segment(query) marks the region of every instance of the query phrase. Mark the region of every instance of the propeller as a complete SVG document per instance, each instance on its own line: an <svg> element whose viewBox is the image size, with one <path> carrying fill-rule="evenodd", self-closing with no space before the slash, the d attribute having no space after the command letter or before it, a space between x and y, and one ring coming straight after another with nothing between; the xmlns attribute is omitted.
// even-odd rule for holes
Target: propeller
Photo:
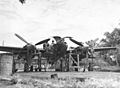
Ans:
<svg viewBox="0 0 120 88"><path fill-rule="evenodd" d="M70 39L71 41L76 44L80 46L83 46L82 42L79 42L71 38Z"/></svg>
<svg viewBox="0 0 120 88"><path fill-rule="evenodd" d="M62 38L69 38L69 39L73 37L67 36Z"/></svg>
<svg viewBox="0 0 120 88"><path fill-rule="evenodd" d="M29 43L23 38L19 35L15 33L15 37L16 35L17 37L28 45L30 45L30 43ZM35 45L39 45L49 41L51 39L49 38L44 40L43 40L35 44ZM31 43L31 45L32 45L32 44Z"/></svg>
<svg viewBox="0 0 120 88"><path fill-rule="evenodd" d="M16 36L21 40L27 44L29 44L26 40L19 35L15 33L15 37Z"/></svg>
<svg viewBox="0 0 120 88"><path fill-rule="evenodd" d="M35 44L35 45L39 45L49 41L51 39L49 38L44 40L43 40Z"/></svg>

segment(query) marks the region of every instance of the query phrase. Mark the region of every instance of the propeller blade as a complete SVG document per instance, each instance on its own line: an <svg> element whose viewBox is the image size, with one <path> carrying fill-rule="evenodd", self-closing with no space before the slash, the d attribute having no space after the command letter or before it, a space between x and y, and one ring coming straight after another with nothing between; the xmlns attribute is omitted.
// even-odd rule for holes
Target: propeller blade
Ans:
<svg viewBox="0 0 120 88"><path fill-rule="evenodd" d="M28 42L19 35L15 33L15 37L16 36L21 40L26 43L29 44Z"/></svg>
<svg viewBox="0 0 120 88"><path fill-rule="evenodd" d="M71 39L73 37L67 36L62 38L67 38Z"/></svg>
<svg viewBox="0 0 120 88"><path fill-rule="evenodd" d="M82 42L79 42L71 38L70 39L71 41L76 44L80 46L83 46Z"/></svg>
<svg viewBox="0 0 120 88"><path fill-rule="evenodd" d="M35 44L35 45L39 45L49 41L51 39L49 38L44 40L43 40Z"/></svg>

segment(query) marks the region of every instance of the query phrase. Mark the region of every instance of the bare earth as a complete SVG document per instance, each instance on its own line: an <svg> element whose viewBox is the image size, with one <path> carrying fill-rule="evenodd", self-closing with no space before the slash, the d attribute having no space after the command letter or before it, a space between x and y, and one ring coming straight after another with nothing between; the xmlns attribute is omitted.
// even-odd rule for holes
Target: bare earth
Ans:
<svg viewBox="0 0 120 88"><path fill-rule="evenodd" d="M113 79L116 78L120 78L120 73L118 72L30 72L26 73L20 72L22 73L16 73L12 76L18 76L22 79L28 79L28 80L32 78L33 79L49 78L51 77L51 74L57 74L58 76L58 78L68 78L66 77L75 78L91 78L100 79L98 78L103 79L108 79L107 81L109 81L109 79ZM39 88L37 87L20 87L18 84L17 86L19 86L19 87L16 87L16 85L7 85L6 83L0 83L0 88ZM106 87L109 88L119 88L117 87ZM90 87L93 88L99 88L97 87ZM82 87L85 88L90 88L88 87ZM48 87L51 88L55 88L53 87ZM119 85L119 81L118 79L118 83ZM114 82L114 81L115 80L111 81ZM44 87L39 87L42 88ZM70 88L72 88L71 86ZM102 88L104 88L103 86Z"/></svg>
<svg viewBox="0 0 120 88"><path fill-rule="evenodd" d="M120 73L118 72L30 72L26 73L16 73L15 75L19 74L20 76L24 77L28 77L32 78L30 77L34 78L38 78L45 77L46 79L46 77L50 78L50 75L53 74L58 74L58 77L61 78L69 77L82 78L88 78L92 77L99 78L107 78L116 77L120 77Z"/></svg>

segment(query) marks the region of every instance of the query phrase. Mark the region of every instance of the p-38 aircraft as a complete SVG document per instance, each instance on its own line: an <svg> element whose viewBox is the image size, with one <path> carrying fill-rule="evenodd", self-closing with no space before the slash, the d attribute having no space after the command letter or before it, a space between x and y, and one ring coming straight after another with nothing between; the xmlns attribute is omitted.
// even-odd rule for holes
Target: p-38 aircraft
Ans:
<svg viewBox="0 0 120 88"><path fill-rule="evenodd" d="M48 38L39 42L34 45L28 42L23 38L19 35L17 34L14 35L16 36L25 43L26 43L26 45L22 47L16 47L4 46L0 46L0 51L3 51L12 53L14 55L18 55L20 58L20 56L24 56L25 58L26 63L25 64L26 68L25 66L25 71L28 71L29 66L31 66L32 59L34 55L35 54L40 52L44 54L42 55L49 56L50 54L50 58L53 59L54 62L57 57L57 60L62 57L64 57L64 55L70 53L68 49L67 51L67 46L65 42L64 41L65 38L69 38L70 40L71 41L76 44L80 46L71 51L74 53L74 52L77 53L75 52L79 53L80 50L81 52L81 47L84 48L85 48L82 43L83 42L79 42L75 40L71 37L64 37L62 38L58 36L54 36L52 37L56 40L56 44L53 45L52 49L51 49L47 51L43 49L40 49L36 48L36 46L42 44L46 43L51 39L49 38ZM104 50L117 49L114 47L101 47L99 48L95 48L92 50L97 51Z"/></svg>

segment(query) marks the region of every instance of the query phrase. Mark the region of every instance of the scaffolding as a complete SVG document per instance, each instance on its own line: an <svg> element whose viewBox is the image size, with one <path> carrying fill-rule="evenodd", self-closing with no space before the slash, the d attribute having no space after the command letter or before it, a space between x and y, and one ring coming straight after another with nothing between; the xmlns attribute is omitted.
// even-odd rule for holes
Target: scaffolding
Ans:
<svg viewBox="0 0 120 88"><path fill-rule="evenodd" d="M69 71L82 71L86 70L89 64L88 61L88 52L86 52L86 56L84 58L80 58L80 54L78 53L72 53L72 51L70 51L69 56L69 64L68 62L69 66ZM86 61L84 63L80 61L84 59Z"/></svg>

